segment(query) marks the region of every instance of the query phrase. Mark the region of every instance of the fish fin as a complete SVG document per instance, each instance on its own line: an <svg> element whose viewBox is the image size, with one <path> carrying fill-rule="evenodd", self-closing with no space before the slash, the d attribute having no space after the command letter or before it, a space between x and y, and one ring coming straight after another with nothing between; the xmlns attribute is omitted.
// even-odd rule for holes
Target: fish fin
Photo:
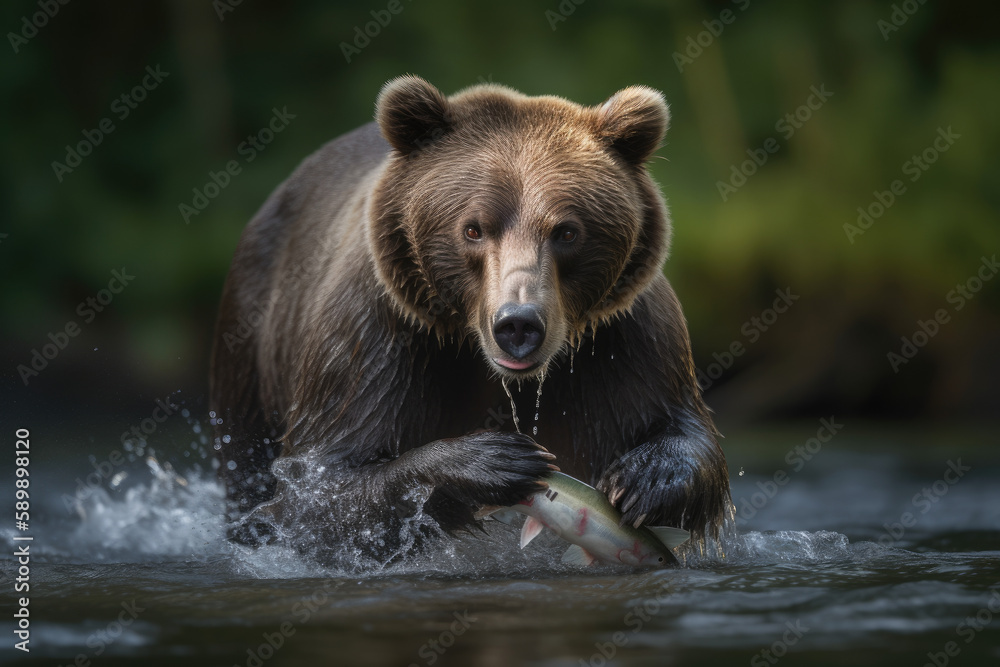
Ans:
<svg viewBox="0 0 1000 667"><path fill-rule="evenodd" d="M518 515L517 511L504 507L499 508L490 508L490 511L485 511L489 508L484 508L477 514L481 514L476 518L487 518L495 520L510 526L514 522Z"/></svg>
<svg viewBox="0 0 1000 667"><path fill-rule="evenodd" d="M520 546L522 549L530 543L542 530L544 526L541 522L533 517L527 516L523 525L520 538Z"/></svg>
<svg viewBox="0 0 1000 667"><path fill-rule="evenodd" d="M490 517L494 514L504 509L504 506L494 505L489 505L481 507L473 513L473 517L477 520L482 520Z"/></svg>
<svg viewBox="0 0 1000 667"><path fill-rule="evenodd" d="M684 530L672 527L664 526L646 526L664 545L671 549L675 548L687 541L690 537L690 533Z"/></svg>
<svg viewBox="0 0 1000 667"><path fill-rule="evenodd" d="M562 563L584 566L590 566L596 559L596 557L578 545L573 544L569 547L561 558Z"/></svg>

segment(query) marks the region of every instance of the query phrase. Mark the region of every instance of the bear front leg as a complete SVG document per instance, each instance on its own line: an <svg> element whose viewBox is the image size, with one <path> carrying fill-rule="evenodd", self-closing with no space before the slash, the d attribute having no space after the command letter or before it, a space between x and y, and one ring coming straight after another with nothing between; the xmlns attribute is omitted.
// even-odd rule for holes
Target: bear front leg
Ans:
<svg viewBox="0 0 1000 667"><path fill-rule="evenodd" d="M622 523L634 525L666 525L690 530L696 537L716 536L732 511L728 471L724 456L712 432L692 418L681 428L674 426L663 430L612 462L602 475L597 486L622 513Z"/></svg>
<svg viewBox="0 0 1000 667"><path fill-rule="evenodd" d="M405 452L396 459L353 466L328 462L323 471L314 464L288 457L279 461L281 490L274 500L257 508L230 530L238 541L254 544L276 540L293 546L326 564L357 568L360 557L369 567L411 552L436 531L426 523L410 521L421 511L432 519L447 533L473 524L475 510L484 505L512 505L546 487L544 477L558 468L551 463L555 457L524 434L504 432L484 432L435 441Z"/></svg>
<svg viewBox="0 0 1000 667"><path fill-rule="evenodd" d="M416 484L430 485L435 491L470 509L486 505L509 506L547 487L542 478L558 468L551 463L556 457L525 434L487 431L432 442L404 453L398 458L384 465L380 471L378 482L386 495L399 495Z"/></svg>
<svg viewBox="0 0 1000 667"><path fill-rule="evenodd" d="M418 509L411 500L413 490L421 487L432 490L423 505L423 513L430 516L441 530L450 533L475 525L474 511L483 506L510 506L546 488L543 478L559 468L552 463L554 456L526 435L506 432L482 432L449 439L438 440L405 452L395 460L376 466L376 471L364 485L355 487L365 495L360 504L369 513L374 509L385 526L392 526L388 533L402 535L399 530ZM373 545L365 544L362 535L355 531L353 539L356 546L371 554ZM376 551L398 551L400 544L387 540ZM418 546L427 533L413 534L414 545Z"/></svg>

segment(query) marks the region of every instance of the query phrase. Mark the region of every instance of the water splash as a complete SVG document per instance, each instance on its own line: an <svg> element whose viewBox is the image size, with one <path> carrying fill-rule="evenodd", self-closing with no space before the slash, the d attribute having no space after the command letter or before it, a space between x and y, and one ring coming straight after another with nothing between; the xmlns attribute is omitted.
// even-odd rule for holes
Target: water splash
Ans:
<svg viewBox="0 0 1000 667"><path fill-rule="evenodd" d="M809 566L822 562L859 561L863 562L892 555L893 550L868 542L851 543L845 535L832 531L752 531L742 532L732 529L715 540L709 539L704 542L684 544L677 549L677 556L683 566L694 568L710 567L714 564L725 563L732 565L763 565L781 563Z"/></svg>
<svg viewBox="0 0 1000 667"><path fill-rule="evenodd" d="M221 553L226 547L224 524L224 490L213 473L197 465L181 475L167 462L162 463L151 452L145 461L150 479L119 493L115 484L110 490L95 488L84 498L77 500L74 509L81 522L59 540L49 541L57 546L62 540L72 557L82 557L95 562L120 559L137 560L157 559L168 556L182 556L202 559ZM134 473L128 477L139 477L141 473Z"/></svg>
<svg viewBox="0 0 1000 667"><path fill-rule="evenodd" d="M317 576L382 577L389 575L515 576L526 573L600 573L559 564L567 544L548 532L523 551L518 548L517 528L490 521L483 523L484 532L456 539L442 535L435 521L423 511L430 489L417 487L401 499L416 510L399 526L401 549L390 558L376 562L360 553L354 543L361 535L341 533L343 539L318 545L343 552L336 566L319 564L309 553L276 544L253 549L227 541L224 490L214 474L211 440L198 424L189 421L196 440L182 451L208 458L199 465L183 458L172 464L142 440L122 443L128 461L102 485L70 499L71 487L54 488L46 518L38 522L40 554L53 563L130 563L195 562L218 563L227 570L258 578L304 578ZM677 552L683 566L693 571L714 572L721 566L778 568L782 576L814 576L818 563L828 572L853 567L926 567L926 555L870 541L851 541L838 531L737 531L734 526L717 541L683 546ZM318 457L277 460L273 471L292 491L295 509L303 512L288 530L323 540L328 533L316 518L343 511L358 511L337 498L342 489L330 481L330 462ZM392 536L387 527L373 523L362 528L369 540ZM535 421L539 422L542 387L546 376L541 374L536 392ZM0 542L13 549L13 527L0 530ZM438 535L411 552L416 535ZM983 507L974 489L969 494L971 508ZM516 410L511 390L505 381L504 389ZM871 535L878 535L879 526L872 524ZM175 444L189 445L187 436ZM988 515L986 525L997 524ZM349 469L340 478L349 479ZM836 488L838 499L844 490Z"/></svg>
<svg viewBox="0 0 1000 667"><path fill-rule="evenodd" d="M99 488L80 502L76 521L67 530L65 524L45 526L46 557L58 562L159 562L176 560L226 563L235 572L255 578L297 578L330 575L357 577L399 575L515 576L529 572L602 572L595 568L585 571L559 563L567 544L551 533L533 542L530 549L519 550L517 528L492 521L483 523L484 531L457 539L441 535L414 552L412 537L430 530L440 535L435 523L423 510L431 489L416 487L402 499L417 509L401 528L402 548L398 554L379 563L361 555L351 544L351 535L336 543L343 553L337 565L322 565L307 553L277 543L254 549L231 543L226 538L224 489L211 471L196 467L181 472L149 452L142 466L132 470L127 479L134 485L121 491ZM870 542L850 542L844 534L827 531L738 531L734 528L715 541L681 546L677 556L685 568L713 571L720 566L780 566L811 573L817 563L881 563L919 556ZM305 512L291 531L313 532L322 539L323 531L309 511L338 511L339 486L319 482L328 471L314 459L304 461L297 458L280 460L274 471L291 488L296 508ZM385 526L371 525L364 528L369 538L387 530Z"/></svg>

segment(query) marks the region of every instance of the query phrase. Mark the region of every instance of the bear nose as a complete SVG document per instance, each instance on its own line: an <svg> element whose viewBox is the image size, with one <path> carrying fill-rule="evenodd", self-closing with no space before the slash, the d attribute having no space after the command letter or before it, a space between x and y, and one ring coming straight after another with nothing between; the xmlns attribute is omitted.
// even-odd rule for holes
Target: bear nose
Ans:
<svg viewBox="0 0 1000 667"><path fill-rule="evenodd" d="M493 330L495 340L502 350L515 359L521 360L540 347L544 339L545 334L540 307L534 304L520 304L511 302L503 305L497 312L494 319L495 324Z"/></svg>

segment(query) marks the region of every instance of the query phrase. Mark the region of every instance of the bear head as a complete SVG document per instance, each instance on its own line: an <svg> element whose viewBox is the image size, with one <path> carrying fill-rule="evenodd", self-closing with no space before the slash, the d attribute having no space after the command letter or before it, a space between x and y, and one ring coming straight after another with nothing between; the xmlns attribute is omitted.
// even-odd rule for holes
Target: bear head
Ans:
<svg viewBox="0 0 1000 667"><path fill-rule="evenodd" d="M503 377L520 378L543 374L551 361L580 341L585 331L626 311L659 271L669 247L670 228L667 210L659 190L644 166L663 139L670 116L660 93L644 86L627 87L596 107L585 107L554 96L528 97L506 87L482 84L447 98L425 80L408 75L387 83L377 101L377 122L392 152L369 204L368 234L379 278L399 312L442 337L474 337L488 364Z"/></svg>

